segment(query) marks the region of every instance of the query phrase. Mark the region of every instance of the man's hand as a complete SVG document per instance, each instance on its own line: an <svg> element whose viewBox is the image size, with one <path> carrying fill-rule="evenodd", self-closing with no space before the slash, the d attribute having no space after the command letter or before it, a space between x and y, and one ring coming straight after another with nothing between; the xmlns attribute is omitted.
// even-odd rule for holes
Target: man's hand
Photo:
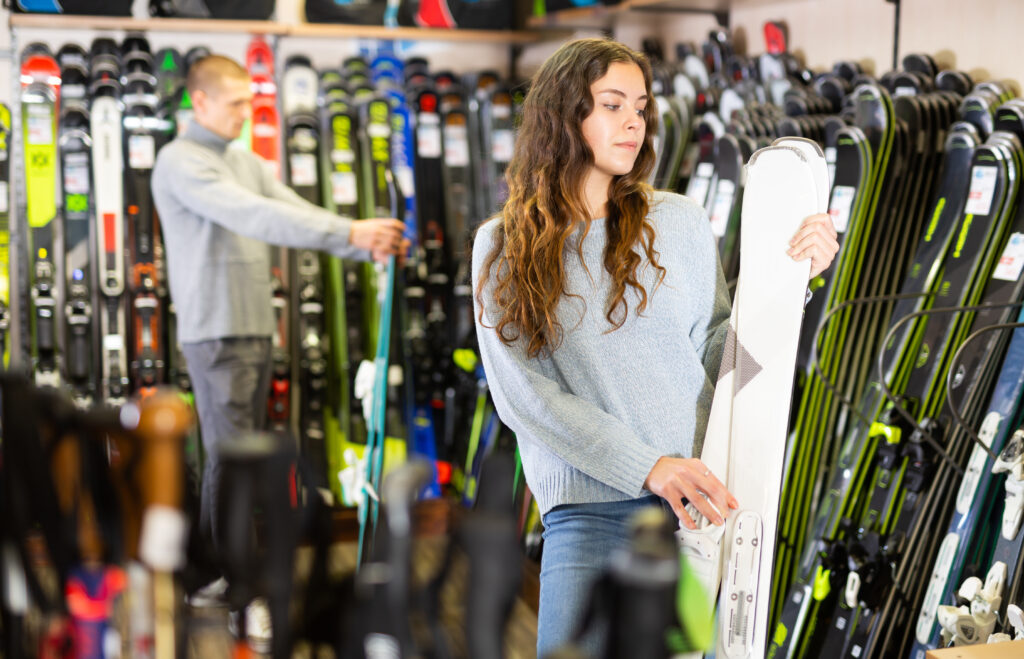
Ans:
<svg viewBox="0 0 1024 659"><path fill-rule="evenodd" d="M403 262L411 243L403 237L404 225L401 221L391 218L374 218L353 221L349 236L349 242L354 246L370 251L374 261L385 262L392 255L398 256Z"/></svg>
<svg viewBox="0 0 1024 659"><path fill-rule="evenodd" d="M830 266L839 249L837 234L830 216L826 214L816 214L805 219L797 233L790 242L790 248L787 253L796 261L811 259L811 267L810 278L814 278Z"/></svg>
<svg viewBox="0 0 1024 659"><path fill-rule="evenodd" d="M644 483L644 487L667 501L684 526L690 529L695 529L696 525L681 501L684 497L698 509L702 515L718 526L725 522L719 511L726 516L729 509L738 509L738 501L699 459L691 458L676 458L664 456L657 461Z"/></svg>

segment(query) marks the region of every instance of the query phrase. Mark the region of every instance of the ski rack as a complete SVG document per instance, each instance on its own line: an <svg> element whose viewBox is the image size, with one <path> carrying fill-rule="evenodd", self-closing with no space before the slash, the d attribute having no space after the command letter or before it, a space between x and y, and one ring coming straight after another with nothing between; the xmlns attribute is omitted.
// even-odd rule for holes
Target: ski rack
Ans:
<svg viewBox="0 0 1024 659"><path fill-rule="evenodd" d="M918 443L922 440L931 445L959 476L963 477L964 471L931 434L930 430L935 428L926 428L919 424L891 390L882 377L878 381L884 398L891 404L893 409L909 423L914 435L918 437ZM882 345L886 345L890 340L897 329L909 321L919 317L942 314L971 312L991 309L1021 306L1024 302L974 305L951 307L941 307L915 312L901 318L892 326L883 338ZM879 373L883 371L882 356L880 354L877 363ZM979 439L973 438L977 443L981 443Z"/></svg>
<svg viewBox="0 0 1024 659"><path fill-rule="evenodd" d="M957 349L952 356L949 369L946 375L946 384L947 394L946 403L953 417L954 424L962 428L970 440L983 449L994 459L998 459L998 454L994 453L981 439L978 435L962 416L951 398L954 367L958 362L962 352L966 345L986 333L1024 327L1024 322L1016 322L1014 323L1001 323L980 328L969 335ZM1000 306L1007 307L1024 305L1024 301L993 306Z"/></svg>
<svg viewBox="0 0 1024 659"><path fill-rule="evenodd" d="M858 298L851 299L843 302L825 314L815 331L814 339L815 355L821 355L821 339L825 328L834 316L840 311L848 307L917 298L935 296L934 292L908 293ZM812 365L815 373L830 392L837 397L841 404L855 414L865 425L870 426L872 421L863 416L855 404L836 388L835 384L828 379L821 369L821 358L815 358ZM880 345L885 346L885 341ZM886 335L886 341L890 338Z"/></svg>

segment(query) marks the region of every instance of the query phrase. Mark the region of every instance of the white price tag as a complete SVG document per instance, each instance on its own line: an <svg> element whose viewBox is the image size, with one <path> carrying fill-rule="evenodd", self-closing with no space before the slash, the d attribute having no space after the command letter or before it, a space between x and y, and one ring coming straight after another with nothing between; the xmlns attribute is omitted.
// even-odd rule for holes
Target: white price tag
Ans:
<svg viewBox="0 0 1024 659"><path fill-rule="evenodd" d="M464 167L470 165L470 157L467 130L465 125L454 125L452 126L446 126L444 132L444 154L445 162L450 166Z"/></svg>
<svg viewBox="0 0 1024 659"><path fill-rule="evenodd" d="M341 205L355 204L358 200L357 193L357 182L355 172L332 172L331 178L332 197L335 203Z"/></svg>
<svg viewBox="0 0 1024 659"><path fill-rule="evenodd" d="M1024 269L1024 234L1014 232L1011 236L997 264L993 274L993 278L1008 281L1017 281Z"/></svg>
<svg viewBox="0 0 1024 659"><path fill-rule="evenodd" d="M712 211L710 215L711 224L711 228L714 235L719 238L723 237L726 233L735 195L735 185L732 181L726 180L719 180L714 197L714 201L712 205Z"/></svg>
<svg viewBox="0 0 1024 659"><path fill-rule="evenodd" d="M504 163L510 162L512 158L514 149L514 135L512 130L504 129L500 129L493 132L492 140L492 157L494 161Z"/></svg>
<svg viewBox="0 0 1024 659"><path fill-rule="evenodd" d="M441 130L439 124L439 117L435 114L426 114L420 116L420 122L417 128L417 153L420 158L440 158L442 154L442 149Z"/></svg>
<svg viewBox="0 0 1024 659"><path fill-rule="evenodd" d="M301 186L315 185L317 180L317 165L315 155L306 153L291 154L289 159L290 171L290 181L292 185Z"/></svg>
<svg viewBox="0 0 1024 659"><path fill-rule="evenodd" d="M838 233L845 233L849 225L855 193L855 188L848 186L835 186L833 190L831 202L829 206L829 213L832 219L834 227Z"/></svg>
<svg viewBox="0 0 1024 659"><path fill-rule="evenodd" d="M695 176L690 179L687 189L686 195L703 207L706 203L711 181L709 177Z"/></svg>
<svg viewBox="0 0 1024 659"><path fill-rule="evenodd" d="M45 145L52 144L54 140L53 125L51 118L48 114L37 114L38 111L33 110L28 113L27 120L27 125L28 133L27 140L30 145Z"/></svg>
<svg viewBox="0 0 1024 659"><path fill-rule="evenodd" d="M88 163L88 156L83 153L76 153L67 155L65 160L64 173L64 189L67 194L88 194L90 188L89 183L90 173Z"/></svg>
<svg viewBox="0 0 1024 659"><path fill-rule="evenodd" d="M997 180L997 168L990 166L974 166L971 175L971 182L965 212L974 215L986 215L990 212Z"/></svg>
<svg viewBox="0 0 1024 659"><path fill-rule="evenodd" d="M9 212L9 189L7 181L0 181L0 212L4 213Z"/></svg>
<svg viewBox="0 0 1024 659"><path fill-rule="evenodd" d="M153 136L149 135L131 135L129 138L129 167L133 169L152 169L155 161L155 140Z"/></svg>

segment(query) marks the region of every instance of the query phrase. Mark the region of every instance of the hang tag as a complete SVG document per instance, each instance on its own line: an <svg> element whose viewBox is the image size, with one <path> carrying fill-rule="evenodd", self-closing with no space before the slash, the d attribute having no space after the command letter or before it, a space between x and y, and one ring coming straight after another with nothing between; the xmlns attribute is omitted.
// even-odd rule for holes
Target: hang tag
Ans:
<svg viewBox="0 0 1024 659"><path fill-rule="evenodd" d="M510 162L512 158L514 149L514 136L513 131L506 129L500 129L493 132L492 140L492 157L495 162L506 163Z"/></svg>
<svg viewBox="0 0 1024 659"><path fill-rule="evenodd" d="M732 209L733 202L735 195L735 185L732 181L726 180L719 180L714 197L710 216L712 233L717 237L720 238L726 234Z"/></svg>
<svg viewBox="0 0 1024 659"><path fill-rule="evenodd" d="M83 153L68 154L64 162L64 176L63 181L65 194L88 194L90 187L89 183L90 175L88 159L87 155Z"/></svg>
<svg viewBox="0 0 1024 659"><path fill-rule="evenodd" d="M470 157L467 130L464 125L453 125L451 126L446 126L444 132L444 155L445 161L449 166L462 167L470 166Z"/></svg>
<svg viewBox="0 0 1024 659"><path fill-rule="evenodd" d="M997 168L990 166L976 166L972 169L971 178L971 183L965 208L965 213L976 215L988 215L991 209L997 180Z"/></svg>
<svg viewBox="0 0 1024 659"><path fill-rule="evenodd" d="M129 167L133 169L152 169L155 161L155 141L152 135L131 135L129 138Z"/></svg>
<svg viewBox="0 0 1024 659"><path fill-rule="evenodd" d="M289 159L290 171L289 170L291 184L295 186L308 186L315 185L317 180L317 165L315 155L307 153L299 153L291 155Z"/></svg>
<svg viewBox="0 0 1024 659"><path fill-rule="evenodd" d="M354 204L358 202L356 176L354 172L332 172L331 177L332 198L336 204L343 205L347 205Z"/></svg>
<svg viewBox="0 0 1024 659"><path fill-rule="evenodd" d="M439 116L436 114L422 114L419 118L420 121L417 127L417 153L420 158L440 158L442 154L442 146L441 131L439 123Z"/></svg>
<svg viewBox="0 0 1024 659"><path fill-rule="evenodd" d="M852 205L855 197L856 189L850 186L835 186L833 189L832 199L829 208L829 214L831 217L835 228L838 233L845 233L848 227L852 211Z"/></svg>
<svg viewBox="0 0 1024 659"><path fill-rule="evenodd" d="M48 145L54 143L53 123L50 114L38 114L30 111L26 119L28 132L27 139L29 145Z"/></svg>
<svg viewBox="0 0 1024 659"><path fill-rule="evenodd" d="M1014 232L1011 236L993 272L993 279L1009 281L1017 281L1019 278L1024 267L1024 234Z"/></svg>

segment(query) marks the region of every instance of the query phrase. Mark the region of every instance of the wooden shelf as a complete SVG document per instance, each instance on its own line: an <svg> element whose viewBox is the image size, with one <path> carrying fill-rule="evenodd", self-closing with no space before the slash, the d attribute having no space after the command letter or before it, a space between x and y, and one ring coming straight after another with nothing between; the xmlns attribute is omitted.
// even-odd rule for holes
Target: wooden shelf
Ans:
<svg viewBox="0 0 1024 659"><path fill-rule="evenodd" d="M730 0L623 0L619 4L567 9L551 13L543 17L529 17L528 28L609 28L617 16L630 12L702 13L727 14L731 5Z"/></svg>
<svg viewBox="0 0 1024 659"><path fill-rule="evenodd" d="M128 17L118 17L11 13L10 18L11 28L28 28L84 30L163 31L186 32L232 32L262 34L286 34L290 26L272 21L201 19L156 18L139 20Z"/></svg>
<svg viewBox="0 0 1024 659"><path fill-rule="evenodd" d="M348 38L362 38L388 40L463 42L519 44L537 42L549 37L534 31L514 30L472 30L401 27L393 28L377 26L334 24L317 24L308 23L289 26L287 35L297 37Z"/></svg>
<svg viewBox="0 0 1024 659"><path fill-rule="evenodd" d="M337 38L418 41L463 42L513 44L532 43L551 38L551 35L529 30L455 30L334 24L300 24L292 25L270 21L158 18L140 20L126 17L80 16L39 14L10 14L11 28L90 30L160 31L219 33L245 33L317 38Z"/></svg>

